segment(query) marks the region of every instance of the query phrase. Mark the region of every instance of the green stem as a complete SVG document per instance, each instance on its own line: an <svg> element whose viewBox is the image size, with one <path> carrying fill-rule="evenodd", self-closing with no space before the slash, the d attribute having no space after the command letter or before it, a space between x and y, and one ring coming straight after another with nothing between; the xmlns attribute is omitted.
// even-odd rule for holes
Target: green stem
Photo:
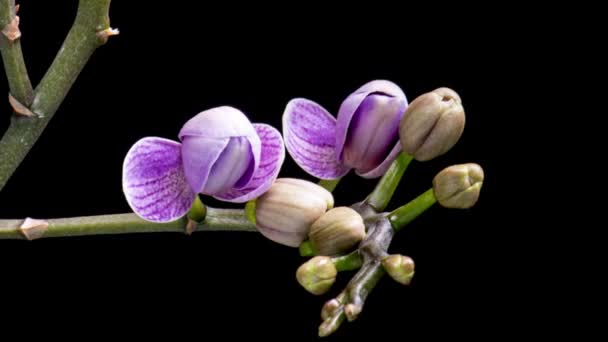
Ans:
<svg viewBox="0 0 608 342"><path fill-rule="evenodd" d="M329 180L321 179L318 184L322 187L329 191L329 192L333 192L333 191L341 180L341 178L336 178L338 179Z"/></svg>
<svg viewBox="0 0 608 342"><path fill-rule="evenodd" d="M245 214L248 219L252 224L256 225L256 213L257 199L253 199L253 200L248 201L245 206Z"/></svg>
<svg viewBox="0 0 608 342"><path fill-rule="evenodd" d="M192 220L198 223L200 223L204 221L207 213L207 208L200 199L200 197L196 195L195 201L188 213L187 217Z"/></svg>
<svg viewBox="0 0 608 342"><path fill-rule="evenodd" d="M0 52L2 56L5 72L9 85L10 92L14 98L27 107L30 105L33 98L33 89L26 68L20 43L20 38L11 41L5 35L0 33ZM15 7L14 0L0 0L0 31L7 26L14 18L16 14L14 13Z"/></svg>
<svg viewBox="0 0 608 342"><path fill-rule="evenodd" d="M380 212L384 210L390 201L403 175L413 158L413 157L405 152L401 152L381 179L375 188L366 199L365 202L371 206L377 211Z"/></svg>
<svg viewBox="0 0 608 342"><path fill-rule="evenodd" d="M430 207L436 202L436 198L433 189L431 188L408 203L396 209L389 214L389 219L392 226L395 231L398 231L405 226Z"/></svg>
<svg viewBox="0 0 608 342"><path fill-rule="evenodd" d="M338 272L339 271L346 271L355 270L360 268L363 262L363 260L358 252L359 251L355 251L350 254L338 257L332 258L332 260Z"/></svg>
<svg viewBox="0 0 608 342"><path fill-rule="evenodd" d="M30 108L38 117L12 117L10 126L0 141L0 191L6 183L38 139L55 113L79 74L94 51L106 41L97 35L96 33L109 28L109 18L108 13L111 0L80 0L75 21L52 64L36 89ZM100 98L105 95L100 94Z"/></svg>
<svg viewBox="0 0 608 342"><path fill-rule="evenodd" d="M309 256L314 256L315 254L314 250L310 241L311 240L307 240L303 242L302 242L300 246L299 247L299 251L300 255L304 257Z"/></svg>
<svg viewBox="0 0 608 342"><path fill-rule="evenodd" d="M46 220L49 225L42 238L75 236L140 233L159 232L185 232L188 219L185 217L176 221L165 223L152 223L144 220L133 214L118 214L114 215L108 215L55 219ZM198 224L197 231L256 231L255 227L245 216L243 210L235 209L219 209L208 207L204 222ZM24 220L0 220L0 239L25 239L19 227L23 224Z"/></svg>

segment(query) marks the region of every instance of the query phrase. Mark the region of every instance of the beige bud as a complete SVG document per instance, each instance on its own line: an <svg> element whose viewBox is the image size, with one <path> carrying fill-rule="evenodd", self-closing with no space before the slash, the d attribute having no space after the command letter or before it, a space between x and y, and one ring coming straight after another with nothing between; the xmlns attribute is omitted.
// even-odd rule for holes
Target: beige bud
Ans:
<svg viewBox="0 0 608 342"><path fill-rule="evenodd" d="M408 285L411 281L414 275L414 261L410 257L396 254L388 256L382 260L382 264L384 268L391 277L396 281L404 285Z"/></svg>
<svg viewBox="0 0 608 342"><path fill-rule="evenodd" d="M439 88L433 91L417 97L408 107L400 123L399 134L403 150L412 155L417 161L427 161L445 153L456 144L463 132L465 123L465 114L459 95L454 91L448 88Z"/></svg>
<svg viewBox="0 0 608 342"><path fill-rule="evenodd" d="M335 281L337 274L337 270L330 257L318 256L311 259L299 267L296 273L296 278L300 285L304 287L309 292L316 295L322 294L328 291Z"/></svg>
<svg viewBox="0 0 608 342"><path fill-rule="evenodd" d="M473 206L477 202L484 178L484 173L482 168L478 164L470 163L451 166L446 168L437 174L433 180L433 190L438 202L443 206L449 208L454 208L465 209Z"/></svg>
<svg viewBox="0 0 608 342"><path fill-rule="evenodd" d="M297 248L306 238L309 232L311 224L320 217L329 209L333 207L334 201L331 193L317 184L304 180L288 178L281 178L276 180L267 192L256 200L256 206L255 215L257 228L264 236L278 243Z"/></svg>
<svg viewBox="0 0 608 342"><path fill-rule="evenodd" d="M348 250L360 242L365 236L365 226L362 217L354 210L348 207L338 207L328 211L313 223L310 229L309 238L314 251L318 254L323 255L334 255L339 254Z"/></svg>
<svg viewBox="0 0 608 342"><path fill-rule="evenodd" d="M332 316L336 314L337 310L339 310L341 305L340 301L338 299L334 298L326 302L322 308L321 315L322 320L325 320Z"/></svg>

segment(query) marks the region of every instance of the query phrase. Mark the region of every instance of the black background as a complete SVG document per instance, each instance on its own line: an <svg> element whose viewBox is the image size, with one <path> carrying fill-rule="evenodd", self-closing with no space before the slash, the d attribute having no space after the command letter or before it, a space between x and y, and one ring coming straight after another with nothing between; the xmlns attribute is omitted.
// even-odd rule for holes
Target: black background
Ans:
<svg viewBox="0 0 608 342"><path fill-rule="evenodd" d="M279 128L284 105L294 96L314 99L335 114L343 98L372 79L388 79L400 85L409 99L443 85L460 93L468 117L463 139L446 155L426 163L412 163L389 208L399 206L428 188L434 175L448 165L473 161L482 165L487 176L479 203L472 210L460 211L434 207L397 235L390 251L411 256L416 262L416 275L411 286L405 288L385 277L371 295L357 323L345 323L331 339L342 340L378 335L395 339L444 337L487 338L508 334L524 323L506 312L515 295L508 289L511 280L503 251L511 229L504 224L509 212L502 193L511 186L505 173L504 132L508 123L504 107L495 103L513 64L513 41L506 35L490 34L496 19L491 14L462 26L464 19L445 10L443 17L429 10L408 12L378 5L334 10L301 6L297 8L198 5L185 1L153 6L127 1L113 2L110 22L122 32L94 54L41 138L0 195L0 218L45 218L129 212L121 190L121 163L129 147L142 136L159 136L174 139L183 123L201 110L227 104L243 110L253 122L265 122ZM203 337L219 334L219 340L243 337L315 340L321 305L339 291L349 278L344 273L328 295L313 297L298 286L294 270L304 261L295 250L272 243L256 233L201 232L189 237L177 233L46 239L35 241L0 241L2 307L21 323L37 316L35 328L65 336L166 336L173 339L186 334ZM23 49L32 81L37 84L51 62L71 24L77 1L46 2L23 3L20 11ZM335 191L336 205L348 205L365 197L376 183L349 174ZM280 175L311 179L288 156ZM0 130L7 128L10 106L0 106ZM0 76L0 94L9 92L4 76ZM211 206L226 205L205 198Z"/></svg>

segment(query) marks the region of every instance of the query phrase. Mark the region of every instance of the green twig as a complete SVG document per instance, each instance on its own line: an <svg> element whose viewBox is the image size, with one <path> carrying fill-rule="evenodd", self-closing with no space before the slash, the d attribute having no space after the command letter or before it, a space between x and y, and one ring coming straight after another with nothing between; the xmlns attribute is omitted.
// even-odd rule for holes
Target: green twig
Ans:
<svg viewBox="0 0 608 342"><path fill-rule="evenodd" d="M49 227L42 228L41 238L76 236L115 234L143 233L156 232L178 232L185 233L188 221L187 217L169 223L152 223L144 220L133 214L118 214L114 215L106 215L56 219L50 219L43 222ZM256 231L255 227L245 216L243 210L235 209L219 209L207 207L205 220L197 226L197 231ZM27 235L21 228L25 220L0 220L0 239L26 239Z"/></svg>
<svg viewBox="0 0 608 342"><path fill-rule="evenodd" d="M354 251L349 254L342 256L332 258L332 261L336 267L337 271L349 271L358 269L362 266L363 260L361 256L358 251Z"/></svg>
<svg viewBox="0 0 608 342"><path fill-rule="evenodd" d="M19 38L12 40L4 34L0 33L0 50L8 82L11 95L18 101L24 105L29 106L33 98L33 89L28 75L23 56ZM14 0L0 0L0 30L8 29L8 25L14 22L16 16Z"/></svg>
<svg viewBox="0 0 608 342"><path fill-rule="evenodd" d="M79 74L96 48L103 44L113 32L109 30L109 12L110 0L80 0L75 21L52 64L38 86L36 87L30 108L37 116L31 117L12 117L10 126L0 141L0 190L1 190L35 143L55 113Z"/></svg>
<svg viewBox="0 0 608 342"><path fill-rule="evenodd" d="M436 202L436 198L433 189L431 188L408 203L396 209L389 214L389 220L395 231L398 231L405 226L430 207Z"/></svg>
<svg viewBox="0 0 608 342"><path fill-rule="evenodd" d="M365 202L375 209L376 211L380 212L384 210L390 201L403 175L413 158L412 156L404 152L401 152L381 179L375 188L366 199Z"/></svg>

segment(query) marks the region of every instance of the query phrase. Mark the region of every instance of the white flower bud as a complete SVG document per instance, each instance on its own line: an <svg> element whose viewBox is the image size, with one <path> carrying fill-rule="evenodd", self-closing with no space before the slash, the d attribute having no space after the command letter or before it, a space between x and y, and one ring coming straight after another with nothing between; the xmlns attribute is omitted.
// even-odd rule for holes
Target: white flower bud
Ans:
<svg viewBox="0 0 608 342"><path fill-rule="evenodd" d="M320 255L327 255L329 256L339 254L348 250L358 244L365 236L365 226L362 217L354 210L348 207L338 207L328 211L313 223L310 230L309 238L315 252Z"/></svg>
<svg viewBox="0 0 608 342"><path fill-rule="evenodd" d="M332 194L317 184L304 180L289 178L281 178L276 180L269 190L256 200L256 225L259 231L266 237L278 243L297 248L308 235L311 224L325 213L328 209L332 208L334 203Z"/></svg>

